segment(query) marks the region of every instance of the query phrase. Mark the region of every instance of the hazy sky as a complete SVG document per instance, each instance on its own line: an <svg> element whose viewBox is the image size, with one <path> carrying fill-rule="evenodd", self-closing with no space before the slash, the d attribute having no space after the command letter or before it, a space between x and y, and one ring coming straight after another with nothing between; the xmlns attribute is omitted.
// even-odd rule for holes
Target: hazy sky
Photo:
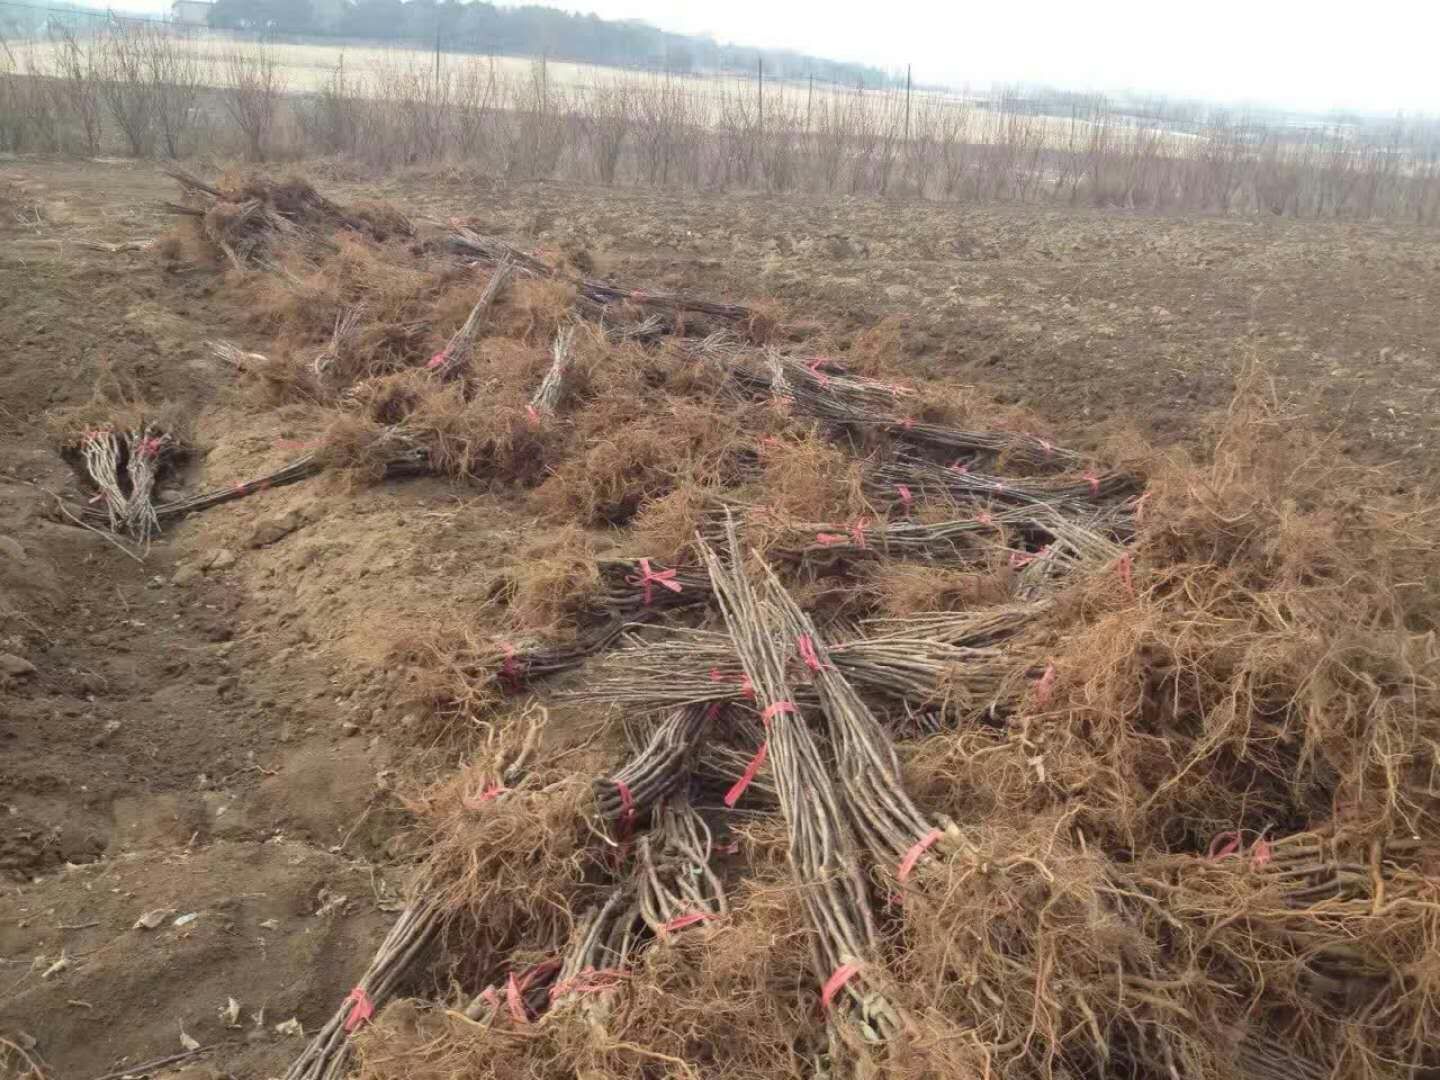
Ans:
<svg viewBox="0 0 1440 1080"><path fill-rule="evenodd" d="M617 18L641 18L665 29L708 33L740 44L790 48L818 55L893 67L913 63L917 79L980 87L992 81L1043 81L1086 90L1123 88L1224 101L1254 101L1319 109L1337 106L1440 113L1440 4L1433 0L1063 0L801 0L560 0L555 6ZM117 0L117 6L168 12L170 0Z"/></svg>

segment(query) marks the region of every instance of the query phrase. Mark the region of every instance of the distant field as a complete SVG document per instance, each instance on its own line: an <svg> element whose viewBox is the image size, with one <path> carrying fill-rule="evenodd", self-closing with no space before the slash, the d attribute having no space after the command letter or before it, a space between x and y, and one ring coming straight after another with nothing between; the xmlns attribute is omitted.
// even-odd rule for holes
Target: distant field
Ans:
<svg viewBox="0 0 1440 1080"><path fill-rule="evenodd" d="M411 48L322 43L272 43L262 47L282 69L287 93L310 94L332 85L342 71L348 94L364 98L389 98L408 87L420 87L434 78L435 52ZM682 86L692 103L702 103L715 120L725 99L756 108L762 97L755 76L721 75L668 75L574 62L545 61L543 72L550 90L582 96L621 85L643 90L664 83ZM977 106L981 98L919 89L910 96L912 118L917 133L943 111L965 112L965 137L973 143L993 143L1015 138L1006 125L1024 124L1028 138L1059 149L1085 139L1094 126L1088 120L1049 116L1016 116ZM894 88L868 90L766 78L763 91L764 108L777 126L800 125L832 109L842 111L855 102L871 113L904 112L905 92ZM497 84L517 84L541 69L536 58L441 53L441 76L488 79L492 72ZM217 35L180 38L179 48L198 63L204 83L218 87L225 82L225 57L237 50L257 52L262 46ZM17 58L22 69L52 71L59 44L35 41L24 46ZM1184 141L1194 137L1167 131L1165 137Z"/></svg>

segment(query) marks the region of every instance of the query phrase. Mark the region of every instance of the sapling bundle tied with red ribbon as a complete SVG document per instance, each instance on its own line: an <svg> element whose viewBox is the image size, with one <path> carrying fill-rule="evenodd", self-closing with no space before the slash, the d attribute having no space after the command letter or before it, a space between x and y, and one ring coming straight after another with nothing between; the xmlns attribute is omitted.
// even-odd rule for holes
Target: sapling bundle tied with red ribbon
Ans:
<svg viewBox="0 0 1440 1080"><path fill-rule="evenodd" d="M476 340L488 313L513 273L510 261L502 260L496 266L475 304L463 324L451 337L443 349L435 354L425 365L440 381L448 381L463 374L473 357Z"/></svg>
<svg viewBox="0 0 1440 1080"><path fill-rule="evenodd" d="M285 1075L285 1080L339 1080L351 1071L353 1053L351 1039L386 1005L405 981L427 957L442 928L444 916L441 906L432 900L421 899L406 908L393 926L365 973L339 1007L296 1059Z"/></svg>
<svg viewBox="0 0 1440 1080"><path fill-rule="evenodd" d="M834 423L870 423L895 417L903 400L914 395L912 388L846 373L826 358L788 355L773 347L764 353L764 370L759 374L757 385L763 382L771 397L798 415L812 417Z"/></svg>
<svg viewBox="0 0 1440 1080"><path fill-rule="evenodd" d="M324 379L336 364L355 346L362 323L366 315L366 307L364 303L343 307L337 315L331 337L325 348L316 355L310 366L317 379Z"/></svg>
<svg viewBox="0 0 1440 1080"><path fill-rule="evenodd" d="M613 775L597 779L594 784L598 812L620 839L628 839L657 803L682 787L689 778L691 761L696 749L704 740L708 727L717 724L721 705L693 704L677 709L658 725L641 750Z"/></svg>
<svg viewBox="0 0 1440 1080"><path fill-rule="evenodd" d="M654 826L636 841L636 857L638 864L640 918L660 942L691 928L723 918L729 910L725 887L711 865L716 847L709 823L690 806L688 798L683 793L665 800L656 813Z"/></svg>
<svg viewBox="0 0 1440 1080"><path fill-rule="evenodd" d="M939 709L957 721L1004 714L1024 694L1028 681L1044 671L1035 647L1004 648L954 645L934 638L899 632L891 634L849 638L830 648L829 663L877 706L907 705L917 709ZM584 687L561 694L566 701L651 710L722 700L747 705L755 700L755 689L726 634L680 627L669 627L655 630L646 641L624 645L606 654ZM795 687L801 704L819 704L813 685L804 681Z"/></svg>
<svg viewBox="0 0 1440 1080"><path fill-rule="evenodd" d="M905 419L884 425L885 432L901 444L933 456L946 466L959 462L980 471L1019 470L1028 474L1074 471L1082 464L1082 456L1037 436L1021 433L965 430Z"/></svg>
<svg viewBox="0 0 1440 1080"><path fill-rule="evenodd" d="M751 682L766 735L751 764L725 799L728 805L738 804L755 772L769 759L789 837L788 862L794 885L800 894L813 932L811 939L812 969L826 1014L842 1025L856 1024L879 1042L895 1036L903 1026L902 1015L876 986L879 944L871 902L859 864L857 846L848 815L819 748L792 693L774 613L765 606L745 570L742 551L731 520L728 530L728 551L725 560L702 542L701 550L743 670Z"/></svg>
<svg viewBox="0 0 1440 1080"><path fill-rule="evenodd" d="M552 362L539 386L532 397L528 407L528 413L532 423L542 423L545 419L554 417L565 391L565 376L573 357L573 342L575 331L574 326L564 326L556 334L551 350Z"/></svg>
<svg viewBox="0 0 1440 1080"><path fill-rule="evenodd" d="M689 566L673 567L648 558L624 559L598 559L596 565L602 587L593 600L596 610L614 614L627 614L635 617L658 613L667 609L707 605L712 599L709 579L702 567Z"/></svg>
<svg viewBox="0 0 1440 1080"><path fill-rule="evenodd" d="M900 507L909 500L933 495L964 504L995 506L1044 506L1093 520L1104 510L1115 520L1116 528L1123 526L1128 515L1121 504L1140 493L1140 480L1127 472L1089 472L1077 479L1058 477L1052 479L1034 478L1019 480L977 472L957 465L941 465L911 456L877 466L869 475L867 488L881 504Z"/></svg>
<svg viewBox="0 0 1440 1080"><path fill-rule="evenodd" d="M855 832L878 866L891 869L897 880L904 882L926 851L950 849L961 842L959 832L950 822L929 819L912 801L901 779L899 762L891 738L835 663L820 633L769 568L765 567L761 594L775 614L775 625L786 641L792 642L806 677L814 688L825 720L838 778L837 791Z"/></svg>
<svg viewBox="0 0 1440 1080"><path fill-rule="evenodd" d="M171 515L167 504L156 503L156 489L161 481L171 475L188 451L182 436L168 429L166 425L141 416L127 416L116 421L85 426L79 433L68 433L62 438L61 451L80 475L82 482L95 492L79 515L87 522L98 524L146 544L159 533L162 517Z"/></svg>

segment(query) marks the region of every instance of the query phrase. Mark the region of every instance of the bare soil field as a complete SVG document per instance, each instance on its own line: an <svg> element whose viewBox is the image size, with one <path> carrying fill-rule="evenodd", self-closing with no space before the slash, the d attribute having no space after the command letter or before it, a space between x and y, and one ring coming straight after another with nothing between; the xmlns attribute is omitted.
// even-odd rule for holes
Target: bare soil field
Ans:
<svg viewBox="0 0 1440 1080"><path fill-rule="evenodd" d="M280 1077L358 982L405 902L417 854L434 842L426 819L447 797L427 785L476 761L500 726L469 716L459 737L425 710L431 669L458 662L460 626L491 620L502 595L522 650L550 623L571 618L565 588L593 587L573 561L650 555L671 565L686 547L638 549L655 532L644 497L601 509L574 501L571 461L547 462L538 441L533 483L429 475L384 482L351 468L265 491L174 522L137 559L129 542L64 516L94 497L55 449L55 420L96 401L147 403L184 417L193 448L157 503L265 476L329 437L329 416L307 392L219 362L205 343L222 338L267 357L289 355L303 303L184 244L108 252L91 246L161 238L175 229L176 183L143 164L0 162L0 965L0 1073L81 1079L130 1075ZM452 220L600 280L757 307L783 328L770 344L810 344L865 371L951 390L988 429L1120 463L1139 441L1206 459L1243 380L1272 401L1275 448L1302 437L1315 476L1380 465L1378 498L1433 498L1440 436L1440 234L1405 227L631 190L544 183L502 186L453 170L375 178L332 164L305 175L341 206L383 199L416 222L416 238L376 248L375 265L449 266L441 238ZM1128 819L1134 851L1195 852L1229 828L1263 863L1279 833L1321 828L1302 799L1273 814L1262 769L1243 784L1260 811L1216 795L1213 821L1154 785L1154 805ZM588 680L582 672L543 689L546 767L592 775L623 760L630 715L562 697ZM512 1057L427 1058L441 1016L409 1003L365 1036L365 1076L522 1075ZM606 1051L613 1076L778 1075L764 1057L682 1061L670 1042ZM441 350L485 280L478 270L434 270L452 324L415 328L412 352ZM430 997L508 984L462 943L434 973ZM544 372L553 313L507 301L504 325ZM784 844L747 818L735 857L780 872ZM938 767L911 778L924 807L959 808ZM1063 1060L1089 1029L1055 1013L1053 1050ZM743 940L783 959L804 950L779 932ZM1087 683L1061 667L1058 693L1080 714ZM950 783L979 786L983 762L953 759ZM812 996L774 1022L820 1027ZM1366 793L1334 780L1320 800L1365 805ZM1432 806L1399 830L1433 845ZM1104 1069L1053 1075L1129 1075L1133 1046ZM992 1047L981 1058L1001 1075L1027 1075ZM1024 761L1042 761L1044 738L1026 724ZM815 607L851 618L845 603L816 586ZM671 401L677 432L708 422ZM1071 782L1053 757L1035 785ZM1225 788L1230 760L1206 763L1208 781ZM944 578L961 595L985 595L987 585ZM762 1037L726 1014L730 1038ZM1044 829L1081 828L1056 809ZM541 564L553 575L541 588L524 576ZM521 601L549 607L526 626ZM1162 1056L1135 1075L1167 1075ZM1297 1013L1265 1019L1280 1031Z"/></svg>

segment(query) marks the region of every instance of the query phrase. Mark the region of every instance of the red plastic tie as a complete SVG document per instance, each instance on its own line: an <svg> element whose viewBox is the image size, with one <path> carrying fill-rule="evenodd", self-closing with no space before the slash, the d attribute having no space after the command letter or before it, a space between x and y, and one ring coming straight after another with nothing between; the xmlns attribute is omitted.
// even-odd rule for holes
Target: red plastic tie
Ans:
<svg viewBox="0 0 1440 1080"><path fill-rule="evenodd" d="M675 918L664 924L661 928L663 934L675 932L712 918L711 912L698 912Z"/></svg>
<svg viewBox="0 0 1440 1080"><path fill-rule="evenodd" d="M759 749L747 766L741 776L726 794L723 800L728 809L734 807L765 763L768 753L768 741L762 743Z"/></svg>
<svg viewBox="0 0 1440 1080"><path fill-rule="evenodd" d="M485 788L477 795L467 795L462 798L462 804L466 809L477 810L486 803L492 800L509 790L502 785L497 783Z"/></svg>
<svg viewBox="0 0 1440 1080"><path fill-rule="evenodd" d="M1137 499L1134 509L1136 524L1143 524L1144 516L1144 505L1151 496L1152 492L1147 490Z"/></svg>
<svg viewBox="0 0 1440 1080"><path fill-rule="evenodd" d="M746 768L744 772L723 798L727 807L733 808L763 766L768 756L768 739L761 746ZM782 700L769 705L761 714L762 723L768 728L771 720L777 715L785 713L797 713L796 706L791 702Z"/></svg>
<svg viewBox="0 0 1440 1080"><path fill-rule="evenodd" d="M541 417L533 404L527 404L526 409L527 415L531 425L538 428L541 424Z"/></svg>
<svg viewBox="0 0 1440 1080"><path fill-rule="evenodd" d="M821 999L822 1009L828 1012L832 1006L833 998L844 986L860 972L859 964L841 964L823 986Z"/></svg>
<svg viewBox="0 0 1440 1080"><path fill-rule="evenodd" d="M828 386L830 380L828 375L823 372L822 368L827 359L823 357L817 357L807 365L807 369L821 387Z"/></svg>
<svg viewBox="0 0 1440 1080"><path fill-rule="evenodd" d="M500 676L516 685L520 680L520 670L513 644L506 642L500 644L506 656L500 670Z"/></svg>
<svg viewBox="0 0 1440 1080"><path fill-rule="evenodd" d="M896 489L907 514L910 512L913 502L913 496L910 488L904 484L897 484Z"/></svg>
<svg viewBox="0 0 1440 1080"><path fill-rule="evenodd" d="M901 419L900 426L907 431L913 430L916 422L913 417L906 417Z"/></svg>
<svg viewBox="0 0 1440 1080"><path fill-rule="evenodd" d="M961 459L958 459L950 464L949 469L953 470L961 474L969 474L969 469L968 464L964 463Z"/></svg>
<svg viewBox="0 0 1440 1080"><path fill-rule="evenodd" d="M371 1019L374 1013L374 1005L363 986L357 985L351 991L346 1000L346 1004L351 1004L351 1008L344 1023L344 1029L347 1033L352 1033Z"/></svg>
<svg viewBox="0 0 1440 1080"><path fill-rule="evenodd" d="M998 492L1006 490L1006 485L1002 482L997 480L993 484L993 489Z"/></svg>
<svg viewBox="0 0 1440 1080"><path fill-rule="evenodd" d="M793 702L782 700L772 704L763 711L761 715L762 722L768 727L770 720L777 716L785 713L794 714L799 713Z"/></svg>
<svg viewBox="0 0 1440 1080"><path fill-rule="evenodd" d="M1239 831L1227 831L1219 834L1213 839L1210 845L1207 857L1212 861L1219 860L1239 852L1242 846L1241 835Z"/></svg>
<svg viewBox="0 0 1440 1080"><path fill-rule="evenodd" d="M682 585L676 579L678 572L675 568L657 572L652 570L649 559L643 557L639 562L641 574L637 576L632 575L626 578L627 583L643 588L643 602L646 607L651 606L653 598L653 587L656 583L677 594L682 592Z"/></svg>
<svg viewBox="0 0 1440 1080"><path fill-rule="evenodd" d="M993 525L993 517L986 511L982 511L977 514L976 522L984 526L988 526Z"/></svg>
<svg viewBox="0 0 1440 1080"><path fill-rule="evenodd" d="M505 991L508 1008L512 1018L517 1024L529 1024L529 1019L521 995L521 991L513 971L508 978Z"/></svg>
<svg viewBox="0 0 1440 1080"><path fill-rule="evenodd" d="M849 537L840 534L824 533L818 533L816 536L816 542L822 546L832 546L845 543Z"/></svg>
<svg viewBox="0 0 1440 1080"><path fill-rule="evenodd" d="M619 969L596 969L592 967L585 969L571 979L562 981L551 988L550 997L552 1001L562 996L573 993L593 993L614 989L619 982L629 977L628 973Z"/></svg>
<svg viewBox="0 0 1440 1080"><path fill-rule="evenodd" d="M1012 569L1022 569L1039 559L1043 558L1050 552L1047 544L1035 553L1012 552L1010 558L1010 565Z"/></svg>
<svg viewBox="0 0 1440 1080"><path fill-rule="evenodd" d="M620 824L620 830L622 837L628 837L633 828L635 813L635 806L632 794L627 784L623 781L617 779L612 781L616 787L621 799L623 809Z"/></svg>
<svg viewBox="0 0 1440 1080"><path fill-rule="evenodd" d="M1100 478L1092 472L1086 472L1083 478L1088 482L1092 497L1098 497L1100 492Z"/></svg>
<svg viewBox="0 0 1440 1080"><path fill-rule="evenodd" d="M818 656L813 639L809 634L797 636L797 646L802 662L815 674L832 666L822 662Z"/></svg>
<svg viewBox="0 0 1440 1080"><path fill-rule="evenodd" d="M867 548L864 532L868 524L868 520L862 517L850 528L850 534L856 546L863 550Z"/></svg>
<svg viewBox="0 0 1440 1080"><path fill-rule="evenodd" d="M1035 694L1036 703L1042 706L1048 703L1052 693L1057 676L1057 669L1052 661L1048 665L1036 685Z"/></svg>
<svg viewBox="0 0 1440 1080"><path fill-rule="evenodd" d="M434 370L439 368L445 364L449 358L448 354L448 350L443 350L433 355L426 365L427 370Z"/></svg>
<svg viewBox="0 0 1440 1080"><path fill-rule="evenodd" d="M942 832L938 829L933 829L907 851L899 866L897 876L898 880L903 883L907 880L921 856L943 836Z"/></svg>
<svg viewBox="0 0 1440 1080"><path fill-rule="evenodd" d="M558 959L550 959L533 966L520 976L517 987L523 992L528 990L533 984L546 975L559 970L562 965Z"/></svg>
<svg viewBox="0 0 1440 1080"><path fill-rule="evenodd" d="M638 303L642 303L648 300L648 296L645 292L638 290L630 292L630 300Z"/></svg>
<svg viewBox="0 0 1440 1080"><path fill-rule="evenodd" d="M747 673L742 673L738 678L741 696L749 700L754 700L755 696L754 686ZM710 673L711 682L721 683L729 681L729 677L717 669L712 669Z"/></svg>
<svg viewBox="0 0 1440 1080"><path fill-rule="evenodd" d="M708 707L706 713L706 720L712 722L718 719L722 707L720 702L712 702Z"/></svg>
<svg viewBox="0 0 1440 1080"><path fill-rule="evenodd" d="M1269 842L1262 837L1251 848L1252 863L1257 870L1273 860L1273 851Z"/></svg>

